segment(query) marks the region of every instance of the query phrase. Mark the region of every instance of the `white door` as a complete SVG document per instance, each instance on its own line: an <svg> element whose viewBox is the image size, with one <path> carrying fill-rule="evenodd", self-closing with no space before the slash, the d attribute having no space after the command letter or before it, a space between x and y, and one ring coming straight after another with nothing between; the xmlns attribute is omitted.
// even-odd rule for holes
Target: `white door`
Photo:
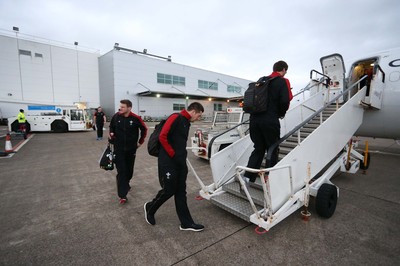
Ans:
<svg viewBox="0 0 400 266"><path fill-rule="evenodd" d="M370 90L369 97L370 95L370 105L375 108L380 109L381 109L383 92L385 85L385 74L381 68L378 64L374 64L374 69L373 76L371 81Z"/></svg>
<svg viewBox="0 0 400 266"><path fill-rule="evenodd" d="M324 75L328 76L330 79L329 88L329 92L325 100L327 102L331 100L336 96L342 92L344 88L345 68L344 62L342 56L339 54L333 54L321 58L320 60L322 69Z"/></svg>
<svg viewBox="0 0 400 266"><path fill-rule="evenodd" d="M70 112L71 124L69 129L72 130L84 130L86 123L85 125L83 110L79 109L75 109L77 110L70 110Z"/></svg>

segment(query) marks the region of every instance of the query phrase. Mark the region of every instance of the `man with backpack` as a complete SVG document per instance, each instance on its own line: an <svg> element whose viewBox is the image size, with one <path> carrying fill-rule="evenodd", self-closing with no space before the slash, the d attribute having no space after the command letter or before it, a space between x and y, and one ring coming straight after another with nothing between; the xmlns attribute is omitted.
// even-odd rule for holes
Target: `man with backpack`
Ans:
<svg viewBox="0 0 400 266"><path fill-rule="evenodd" d="M189 133L190 123L200 119L205 108L199 102L193 102L188 106L187 110L182 110L179 114L175 113L170 116L163 125L159 136L160 148L158 156L158 172L161 189L153 200L144 204L145 218L147 222L152 225L156 223L154 215L164 202L165 202L174 195L176 211L181 224L180 230L202 231L205 227L200 224L196 224L191 216L190 212L187 205L186 188L186 182L188 170L186 163L187 153L186 146Z"/></svg>
<svg viewBox="0 0 400 266"><path fill-rule="evenodd" d="M288 69L287 63L283 61L278 61L273 66L273 70L272 74L265 78L270 79L267 90L268 92L266 111L259 113L254 113L250 115L250 137L254 144L254 149L249 159L247 167L255 169L260 169L265 153L269 148L272 145L280 139L280 124L279 119L284 117L291 101L293 97L291 91L289 80L284 77ZM258 174L252 173L246 171L244 174L244 180L247 185L249 181L254 183ZM278 147L273 152L271 159L267 167L273 167L278 161Z"/></svg>
<svg viewBox="0 0 400 266"><path fill-rule="evenodd" d="M120 101L120 106L119 111L112 118L110 124L110 137L109 142L114 144L115 163L117 170L117 188L119 199L120 197L119 203L124 205L127 201L127 194L131 188L129 183L133 176L136 151L144 142L147 132L147 127L141 118L141 117L131 112L132 106L132 101L125 99ZM140 138L139 135L139 129L140 131Z"/></svg>

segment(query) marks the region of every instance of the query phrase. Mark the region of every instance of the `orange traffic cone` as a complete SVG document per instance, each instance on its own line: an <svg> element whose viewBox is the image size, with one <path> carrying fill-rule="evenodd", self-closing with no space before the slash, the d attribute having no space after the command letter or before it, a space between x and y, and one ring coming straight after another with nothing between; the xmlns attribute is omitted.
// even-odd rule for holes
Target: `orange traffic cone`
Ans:
<svg viewBox="0 0 400 266"><path fill-rule="evenodd" d="M12 144L11 143L11 137L10 133L7 133L6 138L5 148L5 152L13 152Z"/></svg>

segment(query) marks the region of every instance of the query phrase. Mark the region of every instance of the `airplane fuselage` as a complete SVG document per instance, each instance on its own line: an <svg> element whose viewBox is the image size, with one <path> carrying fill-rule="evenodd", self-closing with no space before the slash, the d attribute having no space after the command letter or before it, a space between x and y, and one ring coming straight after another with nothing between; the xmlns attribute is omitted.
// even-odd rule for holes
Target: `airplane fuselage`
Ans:
<svg viewBox="0 0 400 266"><path fill-rule="evenodd" d="M400 139L400 49L396 49L390 51L384 52L376 56L376 62L379 66L384 74L379 77L375 72L373 79L379 78L379 83L384 76L384 82L382 82L382 88L381 92L376 92L373 86L377 83L371 82L370 95L381 93L381 104L380 109L372 107L365 109L363 123L357 131L356 135L362 136L383 138ZM364 60L360 60L352 65L352 72L356 65ZM371 59L370 57L365 60Z"/></svg>

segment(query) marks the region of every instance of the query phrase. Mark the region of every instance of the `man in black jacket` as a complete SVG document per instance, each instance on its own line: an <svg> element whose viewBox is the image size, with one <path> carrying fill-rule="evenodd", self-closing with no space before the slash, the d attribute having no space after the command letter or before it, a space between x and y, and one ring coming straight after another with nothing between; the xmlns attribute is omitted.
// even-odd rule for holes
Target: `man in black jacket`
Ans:
<svg viewBox="0 0 400 266"><path fill-rule="evenodd" d="M290 102L293 97L291 91L289 80L284 77L288 69L287 63L283 61L279 61L274 64L272 74L268 77L278 77L271 81L268 87L268 108L266 112L250 115L250 137L254 144L254 149L249 159L247 167L255 169L260 169L265 153L271 145L278 141L280 137L280 124L279 119L284 117L289 107ZM244 181L247 183L256 181L257 173L244 172ZM268 163L267 167L273 167L278 161L278 147L272 153L271 161L266 163Z"/></svg>
<svg viewBox="0 0 400 266"><path fill-rule="evenodd" d="M97 140L102 140L103 136L103 128L106 121L106 116L103 111L102 109L103 108L99 106L95 114L94 113L94 118L96 126L97 132Z"/></svg>
<svg viewBox="0 0 400 266"><path fill-rule="evenodd" d="M133 175L136 151L144 142L147 132L147 127L141 118L141 117L131 112L132 106L132 102L126 99L120 101L120 110L112 118L110 124L110 140L114 145L115 163L117 170L117 185L118 195L120 199L120 204L125 204L127 201L127 194L131 188L129 183ZM139 136L139 129L140 131L140 139Z"/></svg>
<svg viewBox="0 0 400 266"><path fill-rule="evenodd" d="M194 102L188 106L187 111L183 110L179 113L172 114L165 123L160 133L159 140L161 145L158 160L159 181L161 186L161 189L152 201L145 203L144 208L146 221L151 225L155 225L155 220L154 215L161 205L174 195L175 198L175 205L177 214L181 223L180 230L202 231L205 227L200 224L196 224L192 218L187 205L186 188L186 182L188 171L186 163L187 152L186 147L189 131L190 123L200 119L204 109L202 105L198 102Z"/></svg>

